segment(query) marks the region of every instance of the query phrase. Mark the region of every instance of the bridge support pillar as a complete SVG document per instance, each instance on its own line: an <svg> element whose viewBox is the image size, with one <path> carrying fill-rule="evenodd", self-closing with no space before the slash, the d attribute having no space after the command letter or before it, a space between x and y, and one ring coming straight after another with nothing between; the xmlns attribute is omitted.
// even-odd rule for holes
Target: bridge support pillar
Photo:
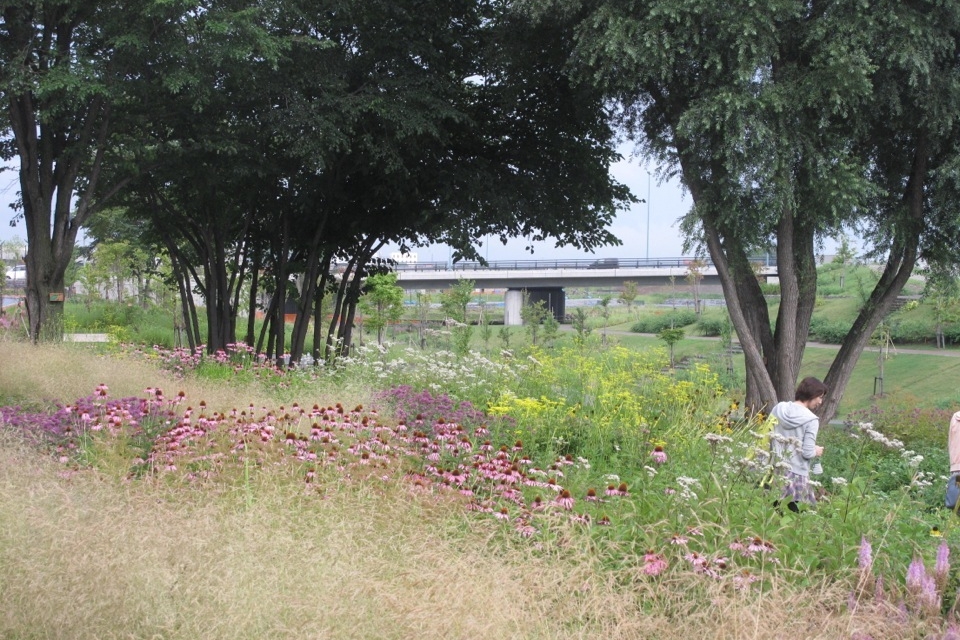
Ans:
<svg viewBox="0 0 960 640"><path fill-rule="evenodd" d="M521 310L523 305L524 291L529 297L529 302L534 303L544 300L546 307L550 310L557 321L562 322L565 316L565 290L561 287L536 287L521 289L508 289L505 294L504 317L504 324L508 326L522 326Z"/></svg>

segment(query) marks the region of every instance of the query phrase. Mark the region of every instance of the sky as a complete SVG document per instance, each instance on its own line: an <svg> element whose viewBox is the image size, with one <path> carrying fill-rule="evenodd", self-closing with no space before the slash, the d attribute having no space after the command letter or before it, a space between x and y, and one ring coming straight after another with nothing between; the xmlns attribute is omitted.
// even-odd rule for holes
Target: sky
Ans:
<svg viewBox="0 0 960 640"><path fill-rule="evenodd" d="M556 248L554 241L535 242L532 254L523 249L531 243L522 238L514 239L504 245L494 237L479 250L486 260L563 259L582 259L594 257L613 257L632 259L682 256L682 241L677 224L678 219L688 211L692 203L677 181L661 183L647 172L647 168L639 159L630 159L625 148L622 152L625 159L612 166L611 173L615 179L624 184L639 198L647 202L634 203L629 210L620 212L614 220L610 228L611 233L622 241L622 246L601 247L590 253L571 247ZM9 205L15 199L19 186L15 171L2 171L0 175L0 241L19 239L25 242L26 230L22 221L12 228L9 224L15 213ZM450 259L450 249L443 244L415 249L420 262L442 262ZM385 247L380 256L386 257L397 247Z"/></svg>

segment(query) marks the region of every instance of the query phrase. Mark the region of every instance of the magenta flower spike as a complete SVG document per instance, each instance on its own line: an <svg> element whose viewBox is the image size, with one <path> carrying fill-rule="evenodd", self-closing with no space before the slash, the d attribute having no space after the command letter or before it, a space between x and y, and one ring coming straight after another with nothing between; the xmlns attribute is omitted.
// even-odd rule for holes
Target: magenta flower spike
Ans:
<svg viewBox="0 0 960 640"><path fill-rule="evenodd" d="M863 535L861 542L859 554L859 566L862 574L869 573L872 567L872 547L869 541Z"/></svg>
<svg viewBox="0 0 960 640"><path fill-rule="evenodd" d="M917 594L922 588L923 580L926 574L925 568L921 558L915 557L909 565L906 575L906 585L909 591Z"/></svg>
<svg viewBox="0 0 960 640"><path fill-rule="evenodd" d="M945 575L949 572L950 565L949 560L949 547L946 541L942 541L937 551L935 567L935 572L936 576Z"/></svg>

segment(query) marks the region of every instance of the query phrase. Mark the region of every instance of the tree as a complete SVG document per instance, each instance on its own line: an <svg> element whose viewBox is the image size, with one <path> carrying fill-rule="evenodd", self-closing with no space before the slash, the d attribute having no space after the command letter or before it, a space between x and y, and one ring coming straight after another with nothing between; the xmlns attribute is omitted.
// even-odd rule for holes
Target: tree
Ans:
<svg viewBox="0 0 960 640"><path fill-rule="evenodd" d="M521 319L531 339L531 345L537 346L541 329L548 316L552 316L545 300L539 300L531 302L528 294L524 291L524 299L521 308Z"/></svg>
<svg viewBox="0 0 960 640"><path fill-rule="evenodd" d="M130 108L143 109L144 105L131 103L132 93L144 79L142 62L161 40L169 27L170 9L149 2L95 3L66 0L55 2L24 1L2 3L3 26L0 30L0 98L4 104L0 117L0 152L5 160L16 158L19 163L19 214L26 226L28 251L25 257L27 264L26 305L31 340L59 339L62 332L62 305L51 302L50 294L63 291L65 273L70 264L77 235L88 219L130 180L129 161L118 134L129 121ZM104 177L113 168L110 179Z"/></svg>
<svg viewBox="0 0 960 640"><path fill-rule="evenodd" d="M364 294L360 302L367 318L366 323L377 336L377 344L382 346L385 328L390 323L399 321L403 314L403 301L404 291L397 283L397 273L384 273L369 276L366 280Z"/></svg>
<svg viewBox="0 0 960 640"><path fill-rule="evenodd" d="M592 331L592 329L588 324L588 314L583 307L578 307L574 310L573 317L573 326L575 333L574 341L577 346L582 349L586 345L587 339Z"/></svg>
<svg viewBox="0 0 960 640"><path fill-rule="evenodd" d="M618 300L626 305L628 313L630 312L635 301L639 294L639 289L637 281L624 281Z"/></svg>
<svg viewBox="0 0 960 640"><path fill-rule="evenodd" d="M698 316L702 313L700 293L700 285L704 276L704 270L707 264L702 260L698 258L691 261L687 264L687 273L686 278L691 287L691 291L693 295L694 311Z"/></svg>
<svg viewBox="0 0 960 640"><path fill-rule="evenodd" d="M457 283L441 293L440 298L441 307L451 328L451 332L453 336L454 352L460 355L466 354L468 350L473 327L468 323L467 308L475 288L475 282L471 280L458 279Z"/></svg>
<svg viewBox="0 0 960 640"><path fill-rule="evenodd" d="M924 269L925 285L922 295L923 299L931 303L934 311L935 329L937 347L941 349L945 348L944 325L949 322L956 322L960 315L960 285L953 270L941 268Z"/></svg>
<svg viewBox="0 0 960 640"><path fill-rule="evenodd" d="M841 271L839 282L840 291L842 292L844 288L846 271L848 264L857 256L852 247L846 234L840 236L840 244L834 257L833 262L840 265Z"/></svg>
<svg viewBox="0 0 960 640"><path fill-rule="evenodd" d="M669 360L671 369L675 365L674 350L675 344L684 338L685 334L684 329L671 327L661 330L657 335L658 338L668 345L669 351Z"/></svg>
<svg viewBox="0 0 960 640"><path fill-rule="evenodd" d="M617 1L607 0L558 0L529 4L532 12L578 15L577 50L570 64L579 79L599 84L619 103L621 121L646 156L661 163L663 174L680 174L695 204L683 227L692 243L706 247L720 277L731 318L745 353L747 404L758 410L793 394L816 297L816 246L852 227L871 240L876 258L883 255L884 270L824 379L831 391L820 410L822 419L832 418L858 357L910 275L919 257L945 261L958 236L956 212L960 74L957 55L960 9L955 3L878 1L868 4L817 2L727 4L696 0ZM782 295L774 324L757 279L750 276L749 254L775 247Z"/></svg>
<svg viewBox="0 0 960 640"><path fill-rule="evenodd" d="M612 311L610 306L612 299L610 295L604 295L599 299L598 304L599 308L598 312L602 318L601 331L601 344L606 347L607 341L607 329Z"/></svg>

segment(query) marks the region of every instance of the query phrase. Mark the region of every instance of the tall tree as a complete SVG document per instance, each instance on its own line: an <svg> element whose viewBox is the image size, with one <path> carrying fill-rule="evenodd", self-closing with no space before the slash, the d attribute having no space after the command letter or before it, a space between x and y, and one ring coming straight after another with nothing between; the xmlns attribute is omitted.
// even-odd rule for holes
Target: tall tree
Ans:
<svg viewBox="0 0 960 640"><path fill-rule="evenodd" d="M120 109L125 102L144 48L162 15L148 16L149 2L106 2L6 0L0 4L0 97L3 107L0 117L0 150L6 159L19 160L19 208L28 233L26 302L31 340L57 339L62 332L62 305L51 301L50 294L63 291L65 275L79 231L92 214L129 178L118 172L116 181L106 186L101 179L104 168L119 161L113 142Z"/></svg>
<svg viewBox="0 0 960 640"><path fill-rule="evenodd" d="M661 163L665 175L680 174L695 203L685 227L693 242L705 245L719 272L732 321L744 350L747 367L747 403L759 409L792 395L808 334L816 291L816 248L823 239L851 228L869 238L886 267L824 379L832 391L820 411L825 419L833 415L861 351L897 297L921 254L930 260L946 257L945 244L956 246L957 202L947 197L957 161L960 117L960 68L959 63L960 5L942 0L849 2L785 0L762 3L717 3L706 0L613 1L603 0L557 0L530 6L534 12L556 12L579 19L578 48L570 63L575 76L603 87L619 103L621 120L645 155ZM776 246L782 301L774 323L748 260L750 253Z"/></svg>

